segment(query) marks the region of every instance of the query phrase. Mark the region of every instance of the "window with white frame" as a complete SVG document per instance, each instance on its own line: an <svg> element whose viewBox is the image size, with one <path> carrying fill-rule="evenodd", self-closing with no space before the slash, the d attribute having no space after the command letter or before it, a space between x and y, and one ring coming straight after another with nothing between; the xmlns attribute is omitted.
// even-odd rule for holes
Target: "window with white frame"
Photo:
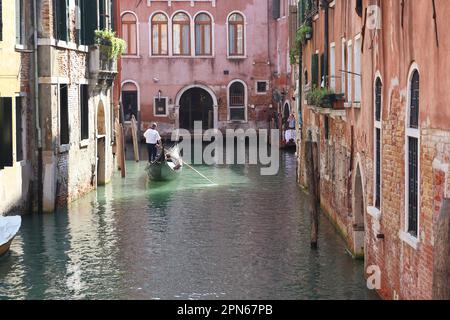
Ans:
<svg viewBox="0 0 450 320"><path fill-rule="evenodd" d="M212 20L209 15L205 13L200 13L195 19L195 52L197 56L206 56L212 54Z"/></svg>
<svg viewBox="0 0 450 320"><path fill-rule="evenodd" d="M228 97L229 107L229 121L246 121L246 89L244 84L240 81L234 81L229 87Z"/></svg>
<svg viewBox="0 0 450 320"><path fill-rule="evenodd" d="M349 41L347 47L347 100L348 102L352 102L353 96L352 83L353 85L353 58L352 60L353 52L353 45L351 41Z"/></svg>
<svg viewBox="0 0 450 320"><path fill-rule="evenodd" d="M191 52L190 35L190 19L188 15L182 12L175 15L172 20L173 48L173 54L180 56L187 56L191 55L190 50Z"/></svg>
<svg viewBox="0 0 450 320"><path fill-rule="evenodd" d="M228 48L229 52L228 51L229 56L243 56L245 53L245 25L244 18L241 14L237 13L233 13L228 19L228 36L229 44Z"/></svg>
<svg viewBox="0 0 450 320"><path fill-rule="evenodd" d="M157 13L152 17L151 22L152 44L152 55L168 55L168 20L166 16L162 13Z"/></svg>
<svg viewBox="0 0 450 320"><path fill-rule="evenodd" d="M330 82L330 87L335 93L336 91L336 66L335 49L335 45L333 42L330 46L330 79L329 84Z"/></svg>
<svg viewBox="0 0 450 320"><path fill-rule="evenodd" d="M414 69L409 79L409 99L407 117L406 142L407 146L406 159L406 202L406 211L407 216L406 223L406 231L412 236L418 238L419 222L419 184L420 180L419 159L419 152L420 148L419 141L419 137L420 133L419 128L419 113L420 83L420 76L418 70Z"/></svg>
<svg viewBox="0 0 450 320"><path fill-rule="evenodd" d="M126 43L126 48L125 55L137 55L137 20L134 14L130 13L124 13L121 18L122 32L123 38Z"/></svg>
<svg viewBox="0 0 450 320"><path fill-rule="evenodd" d="M375 136L374 140L375 146L374 150L375 170L375 181L374 204L375 208L380 210L381 206L381 156L382 122L382 82L380 78L381 77L377 77L375 82L374 95L375 99L374 100L374 127L375 131L374 132Z"/></svg>
<svg viewBox="0 0 450 320"><path fill-rule="evenodd" d="M154 100L154 115L157 116L166 116L167 114L167 108L168 110L167 104L168 102L167 97L155 97Z"/></svg>
<svg viewBox="0 0 450 320"><path fill-rule="evenodd" d="M354 64L354 70L355 76L354 74L355 89L354 100L357 104L361 102L361 82L362 78L361 73L361 36L359 36L355 39L354 54L355 59Z"/></svg>

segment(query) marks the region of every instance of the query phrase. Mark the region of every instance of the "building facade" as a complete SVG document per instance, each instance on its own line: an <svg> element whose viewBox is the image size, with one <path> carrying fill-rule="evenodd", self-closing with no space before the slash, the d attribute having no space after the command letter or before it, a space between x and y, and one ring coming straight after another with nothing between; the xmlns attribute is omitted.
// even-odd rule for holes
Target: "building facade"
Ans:
<svg viewBox="0 0 450 320"><path fill-rule="evenodd" d="M106 61L99 46L95 45L95 30L111 29L113 25L113 18L114 1L98 0L37 0L38 29L38 91L40 128L42 132L40 143L42 150L42 162L37 165L43 169L38 175L42 199L43 210L52 212L57 204L64 205L82 196L100 185L110 181L113 170L112 138L113 134L113 113L112 86L116 72L116 65Z"/></svg>
<svg viewBox="0 0 450 320"><path fill-rule="evenodd" d="M29 35L31 20L31 13L30 8L25 1L14 1L0 1L0 215L18 207L27 209L31 202L30 196L32 196L34 171L32 164L35 157L33 146L35 132L32 128L34 123L32 103L32 94L30 89L31 55L28 49L30 44Z"/></svg>
<svg viewBox="0 0 450 320"><path fill-rule="evenodd" d="M301 1L302 24L312 27L312 37L302 45L302 132L305 137L310 133L319 146L321 204L346 239L349 249L357 256L364 255L366 267L374 266L380 270L381 286L378 291L384 299L433 299L433 288L439 285L434 264L443 255L448 255L436 239L443 238L438 233L443 214L442 205L450 196L450 181L448 177L450 158L450 110L446 105L445 91L450 85L450 38L445 32L449 27L450 4L445 1L396 1L347 0L343 1ZM299 153L299 182L306 185L304 150Z"/></svg>
<svg viewBox="0 0 450 320"><path fill-rule="evenodd" d="M121 35L128 43L127 54L123 56L122 73L122 103L124 110L125 120L129 121L134 116L139 120L141 129L147 128L151 122L158 122L162 134L170 134L174 128L194 129L194 121L201 121L203 129L248 128L268 128L272 113L279 111L284 101L289 100L288 91L290 87L285 79L289 70L287 52L284 47L289 33L284 33L285 41L276 41L277 37L288 24L282 24L288 17L289 1L224 1L218 0L170 1L152 0L140 1L126 0L121 3ZM275 105L273 99L275 91L279 97Z"/></svg>

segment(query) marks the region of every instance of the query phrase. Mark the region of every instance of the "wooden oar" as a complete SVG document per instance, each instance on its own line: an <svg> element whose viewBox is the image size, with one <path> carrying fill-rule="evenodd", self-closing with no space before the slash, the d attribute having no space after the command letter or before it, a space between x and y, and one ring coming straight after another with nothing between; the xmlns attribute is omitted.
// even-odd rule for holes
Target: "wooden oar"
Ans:
<svg viewBox="0 0 450 320"><path fill-rule="evenodd" d="M191 169L199 175L205 179L212 184L217 184L215 183L210 179L188 164L181 158L178 159L182 162L182 164L187 166L187 167ZM173 156L172 152L170 151L166 152L170 154Z"/></svg>
<svg viewBox="0 0 450 320"><path fill-rule="evenodd" d="M217 184L215 183L204 175L194 168L185 162L181 159L182 163L191 169L202 177L207 180L212 184Z"/></svg>

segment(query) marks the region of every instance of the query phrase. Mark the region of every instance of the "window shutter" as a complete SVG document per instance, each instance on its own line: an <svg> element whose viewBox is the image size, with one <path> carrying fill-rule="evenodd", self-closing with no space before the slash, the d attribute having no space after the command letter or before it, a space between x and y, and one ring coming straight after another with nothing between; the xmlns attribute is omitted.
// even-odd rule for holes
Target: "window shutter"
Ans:
<svg viewBox="0 0 450 320"><path fill-rule="evenodd" d="M280 0L273 0L273 18L275 19L279 19L280 17L281 12L280 7Z"/></svg>
<svg viewBox="0 0 450 320"><path fill-rule="evenodd" d="M289 25L289 29L290 33L289 37L291 42L291 47L292 49L295 45L296 34L297 28L297 7L295 6L290 6Z"/></svg>
<svg viewBox="0 0 450 320"><path fill-rule="evenodd" d="M304 9L305 3L304 5L304 0L299 0L298 3L298 16L299 26L303 24L304 22Z"/></svg>
<svg viewBox="0 0 450 320"><path fill-rule="evenodd" d="M84 4L84 10L83 14L84 20L84 25L83 25L85 36L85 45L93 45L95 41L95 32L98 28L98 18L97 1L87 0L83 0Z"/></svg>
<svg viewBox="0 0 450 320"><path fill-rule="evenodd" d="M105 0L99 0L99 29L103 30L106 29L107 25L106 24L106 15L107 15L106 11Z"/></svg>
<svg viewBox="0 0 450 320"><path fill-rule="evenodd" d="M16 44L21 44L21 0L15 0L15 14L16 32Z"/></svg>
<svg viewBox="0 0 450 320"><path fill-rule="evenodd" d="M12 139L13 141L12 128L12 121L13 117L12 110L12 98L1 98L0 107L0 169L6 167L13 167L13 146Z"/></svg>
<svg viewBox="0 0 450 320"><path fill-rule="evenodd" d="M312 88L317 87L315 88L319 87L319 56L318 54L314 54L312 55L311 68L311 72Z"/></svg>
<svg viewBox="0 0 450 320"><path fill-rule="evenodd" d="M3 14L2 16L3 11L2 4L2 0L0 0L0 41L3 41Z"/></svg>

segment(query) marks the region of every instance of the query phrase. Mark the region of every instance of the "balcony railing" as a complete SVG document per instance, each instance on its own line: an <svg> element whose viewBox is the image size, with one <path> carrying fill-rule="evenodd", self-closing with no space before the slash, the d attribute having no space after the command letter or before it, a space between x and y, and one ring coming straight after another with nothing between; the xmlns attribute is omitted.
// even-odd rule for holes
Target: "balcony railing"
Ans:
<svg viewBox="0 0 450 320"><path fill-rule="evenodd" d="M315 0L306 0L305 3L305 20L310 20L314 18L319 12L319 1Z"/></svg>
<svg viewBox="0 0 450 320"><path fill-rule="evenodd" d="M117 59L113 59L109 58L107 53L103 52L98 44L90 47L89 61L89 65L90 75L92 79L97 79L97 83L100 85L107 84L109 87L113 82L117 74Z"/></svg>

